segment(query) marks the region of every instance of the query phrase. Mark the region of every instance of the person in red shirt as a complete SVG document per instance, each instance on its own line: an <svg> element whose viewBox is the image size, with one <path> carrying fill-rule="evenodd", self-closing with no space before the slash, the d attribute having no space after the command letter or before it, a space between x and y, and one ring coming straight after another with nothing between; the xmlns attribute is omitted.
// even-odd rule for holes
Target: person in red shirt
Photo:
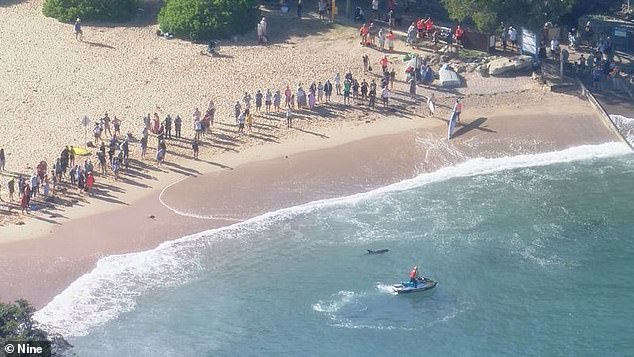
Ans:
<svg viewBox="0 0 634 357"><path fill-rule="evenodd" d="M90 195L92 195L92 188L95 182L95 179L91 171L89 172L88 173L86 179L86 192Z"/></svg>
<svg viewBox="0 0 634 357"><path fill-rule="evenodd" d="M382 72L385 73L387 71L387 67L389 63L391 63L387 58L386 54L379 62L382 68Z"/></svg>
<svg viewBox="0 0 634 357"><path fill-rule="evenodd" d="M424 37L425 25L425 21L427 20L423 20L422 18L418 20L416 24L417 30L417 42L423 39Z"/></svg>
<svg viewBox="0 0 634 357"><path fill-rule="evenodd" d="M369 29L368 28L366 25L367 24L363 24L359 31L361 38L361 45L364 46L367 44L368 40Z"/></svg>
<svg viewBox="0 0 634 357"><path fill-rule="evenodd" d="M454 110L456 118L456 123L460 123L460 115L463 108L463 105L460 98L457 98L454 106Z"/></svg>
<svg viewBox="0 0 634 357"><path fill-rule="evenodd" d="M418 274L418 270L417 266L414 266L409 275L410 281L410 283L414 284L415 289L417 286L419 276Z"/></svg>
<svg viewBox="0 0 634 357"><path fill-rule="evenodd" d="M459 48L462 44L462 39L464 35L464 29L460 26L462 25L457 25L455 32L455 36L456 42Z"/></svg>
<svg viewBox="0 0 634 357"><path fill-rule="evenodd" d="M434 23L430 16L425 21L424 23L425 27L425 36L430 36L433 31L434 27Z"/></svg>

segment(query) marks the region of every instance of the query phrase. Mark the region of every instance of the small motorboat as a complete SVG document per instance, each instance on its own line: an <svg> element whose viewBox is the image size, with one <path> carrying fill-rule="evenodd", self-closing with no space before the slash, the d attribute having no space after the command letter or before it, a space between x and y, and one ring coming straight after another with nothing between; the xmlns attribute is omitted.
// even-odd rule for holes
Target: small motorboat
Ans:
<svg viewBox="0 0 634 357"><path fill-rule="evenodd" d="M408 281L393 285L393 291L398 294L402 294L427 291L435 288L437 284L437 282L426 277L421 278L419 277L416 282L412 282Z"/></svg>

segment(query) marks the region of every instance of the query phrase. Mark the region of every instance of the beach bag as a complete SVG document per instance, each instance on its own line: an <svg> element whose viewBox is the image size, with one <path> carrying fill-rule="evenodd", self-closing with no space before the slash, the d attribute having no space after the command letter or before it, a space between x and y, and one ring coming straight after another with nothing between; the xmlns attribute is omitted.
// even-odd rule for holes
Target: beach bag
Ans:
<svg viewBox="0 0 634 357"><path fill-rule="evenodd" d="M369 72L373 71L372 66L370 65L368 65L368 71L371 71Z"/></svg>

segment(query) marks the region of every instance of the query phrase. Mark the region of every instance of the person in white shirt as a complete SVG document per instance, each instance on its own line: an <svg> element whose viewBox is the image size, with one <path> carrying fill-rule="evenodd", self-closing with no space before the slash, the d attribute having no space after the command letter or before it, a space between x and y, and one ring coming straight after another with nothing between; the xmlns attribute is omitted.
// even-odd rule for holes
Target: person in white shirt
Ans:
<svg viewBox="0 0 634 357"><path fill-rule="evenodd" d="M372 10L374 15L374 19L376 20L378 19L379 1L380 0L372 0Z"/></svg>
<svg viewBox="0 0 634 357"><path fill-rule="evenodd" d="M509 39L511 42L512 47L516 48L517 46L517 30L512 26L510 26L508 31Z"/></svg>

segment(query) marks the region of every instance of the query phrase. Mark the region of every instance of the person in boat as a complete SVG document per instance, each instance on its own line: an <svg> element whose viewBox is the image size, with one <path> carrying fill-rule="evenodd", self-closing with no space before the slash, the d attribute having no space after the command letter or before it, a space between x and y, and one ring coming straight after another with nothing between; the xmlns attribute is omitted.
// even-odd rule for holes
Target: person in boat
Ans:
<svg viewBox="0 0 634 357"><path fill-rule="evenodd" d="M409 275L410 279L410 284L411 282L414 286L415 289L417 286L418 281L419 277L417 265L416 267L415 265Z"/></svg>

